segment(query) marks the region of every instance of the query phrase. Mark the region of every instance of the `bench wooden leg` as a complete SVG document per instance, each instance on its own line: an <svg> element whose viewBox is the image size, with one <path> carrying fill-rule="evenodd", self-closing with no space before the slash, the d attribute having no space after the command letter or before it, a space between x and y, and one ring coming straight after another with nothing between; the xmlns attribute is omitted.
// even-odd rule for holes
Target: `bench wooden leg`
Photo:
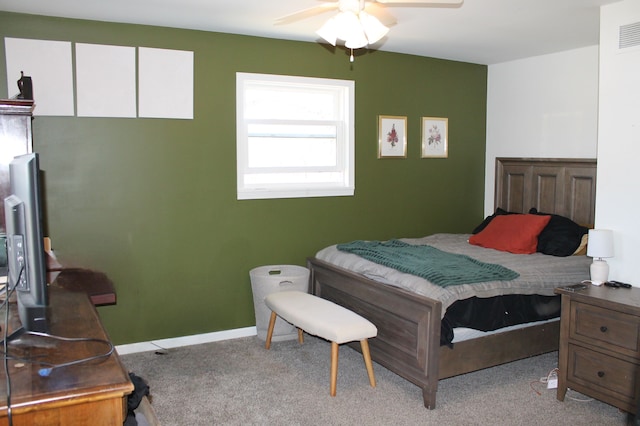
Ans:
<svg viewBox="0 0 640 426"><path fill-rule="evenodd" d="M276 313L272 311L268 328L265 345L266 349L270 349L271 341L274 329L277 316L277 314Z"/></svg>
<svg viewBox="0 0 640 426"><path fill-rule="evenodd" d="M298 341L301 345L302 344L304 343L304 339L303 330L300 328L298 328Z"/></svg>
<svg viewBox="0 0 640 426"><path fill-rule="evenodd" d="M369 349L368 340L366 339L360 340L362 352L368 375L371 387L376 387L376 383L372 363Z"/></svg>
<svg viewBox="0 0 640 426"><path fill-rule="evenodd" d="M338 355L339 345L335 342L331 342L331 366L330 389L330 396L336 396L337 378L338 364Z"/></svg>

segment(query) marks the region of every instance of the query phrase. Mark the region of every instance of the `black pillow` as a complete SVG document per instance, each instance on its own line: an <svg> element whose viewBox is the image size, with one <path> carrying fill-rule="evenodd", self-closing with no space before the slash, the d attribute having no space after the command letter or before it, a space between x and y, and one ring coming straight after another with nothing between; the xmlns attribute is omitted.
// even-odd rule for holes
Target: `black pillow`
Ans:
<svg viewBox="0 0 640 426"><path fill-rule="evenodd" d="M472 232L472 234L476 234L480 232L498 215L518 214L513 212L509 212L501 208L497 208L495 213L492 215L486 217L481 224L478 225Z"/></svg>
<svg viewBox="0 0 640 426"><path fill-rule="evenodd" d="M531 208L529 214L546 215L550 215L551 219L547 225L542 231L538 237L537 252L555 256L564 257L573 255L580 245L583 235L588 232L588 228L580 225L568 218L560 215L537 212L537 208Z"/></svg>

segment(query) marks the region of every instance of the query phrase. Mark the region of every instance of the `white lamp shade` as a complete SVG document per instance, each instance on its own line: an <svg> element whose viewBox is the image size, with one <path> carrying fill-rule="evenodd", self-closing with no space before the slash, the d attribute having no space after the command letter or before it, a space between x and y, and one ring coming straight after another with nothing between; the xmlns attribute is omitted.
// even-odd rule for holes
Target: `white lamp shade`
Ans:
<svg viewBox="0 0 640 426"><path fill-rule="evenodd" d="M356 49L364 47L368 44L368 42L364 32L361 31L360 33L354 33L350 38L346 39L345 43L345 47L352 49Z"/></svg>
<svg viewBox="0 0 640 426"><path fill-rule="evenodd" d="M613 235L612 230L602 229L593 229L589 230L587 251L587 256L595 258L608 258L614 256Z"/></svg>
<svg viewBox="0 0 640 426"><path fill-rule="evenodd" d="M369 44L375 43L384 37L388 33L389 29L385 26L375 17L364 11L360 11L359 18L367 38Z"/></svg>
<svg viewBox="0 0 640 426"><path fill-rule="evenodd" d="M339 32L338 33L338 38L345 41L345 45L347 48L356 49L366 46L368 42L357 15L352 12L342 12L337 16Z"/></svg>
<svg viewBox="0 0 640 426"><path fill-rule="evenodd" d="M318 30L316 32L319 36L332 45L335 46L337 41L337 37L338 31L337 27L336 18L332 17Z"/></svg>

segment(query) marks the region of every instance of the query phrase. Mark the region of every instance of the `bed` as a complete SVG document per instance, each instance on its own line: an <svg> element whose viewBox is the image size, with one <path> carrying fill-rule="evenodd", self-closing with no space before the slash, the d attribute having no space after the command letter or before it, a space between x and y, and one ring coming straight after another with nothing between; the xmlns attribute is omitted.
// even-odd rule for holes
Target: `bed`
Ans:
<svg viewBox="0 0 640 426"><path fill-rule="evenodd" d="M536 322L532 325L497 331L483 336L446 345L441 344L442 319L445 315L442 301L408 289L339 266L329 255L324 261L317 256L308 259L307 265L311 272L311 290L313 294L332 301L356 312L373 322L378 327L378 336L370 341L371 356L375 361L421 388L425 407L434 410L439 379L445 378L556 350L558 346L559 320ZM530 209L562 216L587 227L594 226L596 161L587 159L538 159L498 158L496 162L495 207L511 213L529 213ZM550 288L565 284L562 280L556 282L552 274L547 274L542 282ZM572 279L588 279L588 267L584 265ZM444 305L449 306L451 301L445 300ZM582 255L583 266L587 259ZM540 255L550 259L555 256Z"/></svg>

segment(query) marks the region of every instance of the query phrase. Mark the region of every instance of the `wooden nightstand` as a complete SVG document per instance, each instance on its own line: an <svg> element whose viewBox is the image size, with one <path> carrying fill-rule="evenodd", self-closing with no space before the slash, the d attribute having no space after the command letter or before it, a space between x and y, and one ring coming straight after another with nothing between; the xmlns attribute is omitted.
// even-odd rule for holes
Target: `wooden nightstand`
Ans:
<svg viewBox="0 0 640 426"><path fill-rule="evenodd" d="M563 401L568 387L631 413L635 413L640 392L640 288L625 289L621 288L598 287L588 284L586 289L571 291L564 288L558 288L554 291L562 296L561 326L559 348L559 375L557 394L557 399Z"/></svg>

